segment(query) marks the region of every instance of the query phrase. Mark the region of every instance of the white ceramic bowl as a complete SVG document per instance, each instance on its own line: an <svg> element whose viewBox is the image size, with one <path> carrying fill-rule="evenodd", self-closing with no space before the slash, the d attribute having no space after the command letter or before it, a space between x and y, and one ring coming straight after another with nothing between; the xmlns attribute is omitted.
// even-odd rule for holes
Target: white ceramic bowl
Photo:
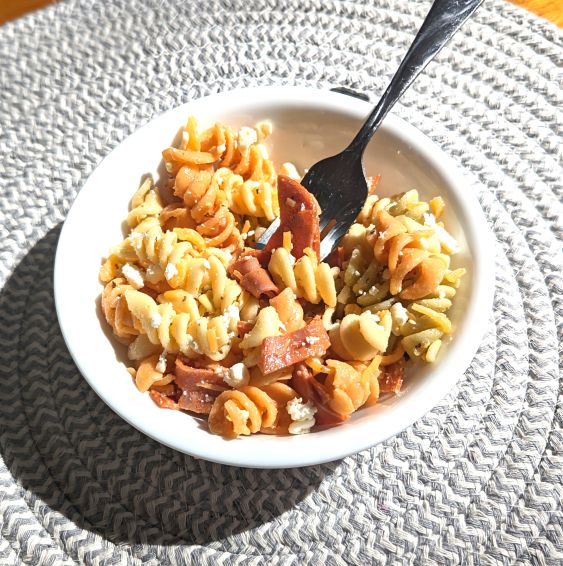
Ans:
<svg viewBox="0 0 563 566"><path fill-rule="evenodd" d="M446 225L463 247L453 263L469 269L451 311L455 334L434 365L416 365L412 371L400 395L390 397L369 408L358 411L347 423L332 429L301 436L279 437L259 435L228 441L208 433L199 421L187 414L157 408L147 395L137 390L125 367L124 348L114 341L100 311L99 298L103 286L97 281L101 258L123 237L122 223L127 214L129 201L143 174L150 173L157 179L162 150L169 146L188 115L196 115L203 127L218 120L235 127L254 124L261 119L271 119L275 129L270 141L271 155L277 164L291 160L302 170L322 158L338 152L347 144L371 109L369 104L347 95L294 87L267 87L235 91L203 98L166 112L131 135L100 163L78 195L61 232L56 256L54 284L57 311L62 332L75 363L95 391L114 411L145 434L179 451L220 463L249 467L272 468L305 466L338 459L376 444L400 431L432 409L454 384L470 363L483 336L492 303L494 285L492 243L484 216L456 164L422 133L393 115L387 117L364 154L367 174L381 174L378 192L388 195L416 187L423 198L442 195L447 203Z"/></svg>

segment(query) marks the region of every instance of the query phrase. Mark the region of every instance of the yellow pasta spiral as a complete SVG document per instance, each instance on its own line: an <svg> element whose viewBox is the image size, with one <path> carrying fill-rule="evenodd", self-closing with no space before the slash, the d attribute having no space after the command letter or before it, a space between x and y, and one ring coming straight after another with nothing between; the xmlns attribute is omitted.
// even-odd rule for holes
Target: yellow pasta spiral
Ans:
<svg viewBox="0 0 563 566"><path fill-rule="evenodd" d="M385 209L391 202L391 198L384 198L380 199L377 195L369 195L367 198L357 218L357 222L367 227L368 226L375 225L377 216L380 211Z"/></svg>
<svg viewBox="0 0 563 566"><path fill-rule="evenodd" d="M259 218L264 218L271 221L279 215L279 206L276 187L267 181L244 180L241 176L234 173L229 169L225 168L220 168L215 174L219 180L219 184L226 196L228 205L231 210L237 214Z"/></svg>
<svg viewBox="0 0 563 566"><path fill-rule="evenodd" d="M290 288L297 297L301 297L314 304L318 304L322 301L330 307L336 306L336 288L333 274L329 265L323 262L319 263L316 255L311 249L307 248L304 254L297 262L286 248L278 248L273 252L268 266L268 270L279 289Z"/></svg>
<svg viewBox="0 0 563 566"><path fill-rule="evenodd" d="M441 212L443 205L443 201L434 199L428 203L420 200L418 192L414 189L391 197L380 198L376 195L372 195L368 196L360 213L358 216L357 221L365 226L376 225L378 214L383 210L395 217L403 215L416 221L421 221L422 218L429 210Z"/></svg>
<svg viewBox="0 0 563 566"><path fill-rule="evenodd" d="M433 295L443 295L415 301L409 304L404 312L408 314L408 320L403 319L399 322L395 321L394 311L398 305L392 307L391 312L394 317L393 326L393 333L401 337L400 343L411 359L417 359L429 362L434 362L441 347L443 336L451 333L452 325L445 312L451 307L452 303L450 299L455 295L455 289L441 284Z"/></svg>
<svg viewBox="0 0 563 566"><path fill-rule="evenodd" d="M160 345L164 350L174 353L180 352L187 356L192 357L203 354L215 361L224 359L228 354L231 348L233 339L236 334L238 317L227 313L212 317L201 316L197 302L189 293L185 293L183 300L179 300L158 304L147 294L133 290L127 290L124 294L127 305L132 315L140 324L151 343Z"/></svg>
<svg viewBox="0 0 563 566"><path fill-rule="evenodd" d="M158 221L158 217L163 208L159 194L154 190L153 186L152 179L146 178L132 198L131 203L131 209L128 215L127 220L128 225L132 228L136 228L140 225L144 228L149 226L160 225Z"/></svg>
<svg viewBox="0 0 563 566"><path fill-rule="evenodd" d="M228 438L234 438L240 435L248 435L273 426L278 414L277 403L265 391L253 386L245 386L237 390L231 390L221 393L214 402L209 415L208 422L210 433L218 434Z"/></svg>
<svg viewBox="0 0 563 566"><path fill-rule="evenodd" d="M143 276L148 283L155 284L164 281L173 289L183 289L195 295L199 294L205 288L213 289L214 303L218 309L223 300L218 297L228 286L237 289L240 294L238 284L233 281L228 283L225 265L226 261L207 251L198 249L204 245L198 233L188 229L179 229L163 232L160 227L152 227L145 232L134 231L121 245L113 250L113 256L119 256L123 263L129 262L137 264L144 269Z"/></svg>

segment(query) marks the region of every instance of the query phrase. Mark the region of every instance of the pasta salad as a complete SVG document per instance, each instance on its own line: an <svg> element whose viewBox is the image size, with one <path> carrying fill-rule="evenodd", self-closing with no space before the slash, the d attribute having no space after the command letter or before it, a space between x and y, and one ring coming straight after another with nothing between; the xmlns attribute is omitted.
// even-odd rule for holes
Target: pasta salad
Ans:
<svg viewBox="0 0 563 566"><path fill-rule="evenodd" d="M326 260L320 261L319 205L301 183L297 167L287 162L276 168L264 143L273 131L268 121L235 130L220 123L201 131L195 118L189 117L178 145L162 151L169 182L157 186L147 177L132 198L127 223L130 232L122 242L111 249L100 270L102 311L116 338L128 346L129 371L139 390L147 393L160 408L185 411L207 418L209 432L231 438L258 432L269 434L300 434L341 423L360 408L377 402L381 394L400 393L408 363L433 363L453 328L448 313L465 269L452 269L449 262L459 246L440 221L446 205L439 195L425 203L415 189L386 199L377 196L378 177L370 178L370 194L355 223ZM281 223L264 250L256 250L254 243L278 216Z"/></svg>

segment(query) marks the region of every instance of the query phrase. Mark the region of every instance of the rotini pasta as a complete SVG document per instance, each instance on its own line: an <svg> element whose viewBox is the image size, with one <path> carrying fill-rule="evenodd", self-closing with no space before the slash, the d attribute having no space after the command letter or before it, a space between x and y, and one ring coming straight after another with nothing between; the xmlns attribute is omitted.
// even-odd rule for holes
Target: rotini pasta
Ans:
<svg viewBox="0 0 563 566"><path fill-rule="evenodd" d="M269 221L274 220L279 214L279 207L277 197L277 190L272 184L266 181L244 180L242 176L233 173L230 169L222 168L215 173L219 180L219 185L221 189L225 193L228 205L231 211L240 215L249 216L259 218L264 218Z"/></svg>
<svg viewBox="0 0 563 566"><path fill-rule="evenodd" d="M163 208L161 198L153 186L152 179L146 178L134 195L131 201L131 210L127 217L127 223L132 229L140 227L145 228L154 224Z"/></svg>
<svg viewBox="0 0 563 566"><path fill-rule="evenodd" d="M102 310L108 323L117 337L126 339L135 336L139 333L139 328L129 309L125 300L125 293L129 290L135 289L122 278L116 278L107 283L102 293L101 302Z"/></svg>
<svg viewBox="0 0 563 566"><path fill-rule="evenodd" d="M100 270L102 311L115 336L127 346L131 374L139 391L147 392L159 407L185 411L207 418L209 431L230 438L252 434L301 434L346 420L361 407L378 402L380 396L400 392L408 363L434 363L454 330L448 315L465 270L451 266L451 257L459 247L441 221L446 203L439 196L424 202L416 190L380 199L376 193L378 177L370 179L371 192L355 223L326 262L319 261L319 207L314 198L299 184L300 174L290 162L279 165L277 173L265 144L273 129L269 121L235 130L219 122L201 131L194 117L188 119L177 146L165 149L163 156L170 183L164 193L147 177L132 198L127 223L130 232L121 243L111 249ZM279 216L281 223L264 251L253 250L251 246L267 226Z"/></svg>
<svg viewBox="0 0 563 566"><path fill-rule="evenodd" d="M264 390L251 386L244 386L237 390L226 391L218 396L209 415L209 428L211 432L227 437L235 437L241 435L248 435L273 426L276 421L278 414L277 404Z"/></svg>
<svg viewBox="0 0 563 566"><path fill-rule="evenodd" d="M267 269L280 289L289 288L298 296L313 304L318 304L322 301L330 307L334 307L336 303L336 291L333 273L329 265L323 262L319 263L316 255L311 249L307 248L304 255L297 261L286 248L280 247L273 252Z"/></svg>
<svg viewBox="0 0 563 566"><path fill-rule="evenodd" d="M187 293L184 298L182 311L177 312L169 301L158 304L149 295L133 290L127 290L124 294L128 309L135 320L141 326L151 343L160 345L165 351L173 353L181 353L189 357L204 355L212 360L217 361L225 358L229 352L236 329L237 317L227 314L211 317L201 316L196 300Z"/></svg>

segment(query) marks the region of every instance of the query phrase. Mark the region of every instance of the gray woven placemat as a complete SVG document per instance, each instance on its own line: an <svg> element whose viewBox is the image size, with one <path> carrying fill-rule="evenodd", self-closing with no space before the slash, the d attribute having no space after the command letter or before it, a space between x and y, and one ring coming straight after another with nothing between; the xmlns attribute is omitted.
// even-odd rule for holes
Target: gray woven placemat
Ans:
<svg viewBox="0 0 563 566"><path fill-rule="evenodd" d="M141 124L162 111L203 94L246 85L287 83L325 87L343 85L377 96L387 82L430 4L416 0L346 1L326 0L138 1L91 2L67 1L0 28L0 444L0 564L185 564L560 564L563 560L563 411L558 351L562 327L562 63L563 32L502 1L490 0L407 94L397 111L439 143L466 170L496 236L497 282L494 316L480 351L457 387L431 412L400 435L375 448L332 464L286 471L257 471L223 467L179 454L143 436L110 411L84 381L70 359L57 326L52 294L53 257L60 226L77 192L102 156Z"/></svg>

